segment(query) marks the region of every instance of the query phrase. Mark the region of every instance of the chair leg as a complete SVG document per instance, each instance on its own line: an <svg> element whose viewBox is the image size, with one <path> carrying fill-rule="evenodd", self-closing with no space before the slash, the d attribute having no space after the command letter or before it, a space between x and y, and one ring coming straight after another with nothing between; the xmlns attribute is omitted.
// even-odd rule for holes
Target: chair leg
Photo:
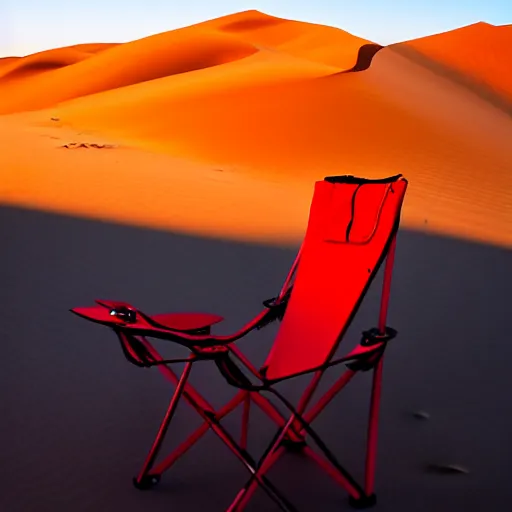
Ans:
<svg viewBox="0 0 512 512"><path fill-rule="evenodd" d="M286 448L280 446L277 450L272 453L259 467L260 473L263 475L267 473L271 468L286 452ZM250 500L252 496L257 489L258 483L254 478L251 483L246 485L245 490L245 495L239 501L238 508L238 512L242 511Z"/></svg>
<svg viewBox="0 0 512 512"><path fill-rule="evenodd" d="M339 462L318 435L303 417L297 413L287 400L278 395L292 412L292 416L284 427L280 429L258 463L258 475L264 475L284 452L280 444L284 438L287 430L293 425L299 425L315 442L327 459L325 459L306 446L303 452L315 462L349 493L349 502L353 508L362 509L370 507L376 504L376 498L374 494L365 491ZM255 475L253 475L236 497L227 512L239 512L245 507L256 487ZM371 430L371 432L375 432L375 423ZM372 402L372 411L375 407L375 402ZM373 394L374 398L378 399L377 394Z"/></svg>
<svg viewBox="0 0 512 512"><path fill-rule="evenodd" d="M167 429L177 407L180 397L184 397L203 419L210 429L217 435L254 476L257 472L256 465L247 452L237 444L231 435L221 424L218 415L210 409L203 408L204 403L208 405L202 398L199 404L197 392L190 393L190 389L185 397L187 382L193 363L187 363L178 383L170 404L154 443L143 467L137 478L134 479L134 484L141 489L149 489L159 481L159 474L151 474L151 469L160 448ZM262 488L283 512L296 512L296 508L288 501L268 479L261 475L256 475L256 479ZM242 392L225 407L226 414L242 401L244 396ZM193 435L200 437L198 429Z"/></svg>
<svg viewBox="0 0 512 512"><path fill-rule="evenodd" d="M286 451L286 445L282 442L286 441L293 424L296 422L295 418L292 416L277 432L265 451L262 455L257 465L259 475L263 476L277 461ZM234 511L238 512L242 511L255 491L258 484L256 477L258 475L252 475L246 484L238 494L228 510L228 512Z"/></svg>
<svg viewBox="0 0 512 512"><path fill-rule="evenodd" d="M140 489L146 489L150 488L159 481L159 475L151 475L150 471L161 447L164 438L170 423L176 411L180 399L182 395L192 368L192 361L186 364L178 383L156 437L142 468L137 477L134 478L134 485Z"/></svg>
<svg viewBox="0 0 512 512"><path fill-rule="evenodd" d="M350 381L355 376L357 372L348 369L322 397L318 400L314 406L303 415L303 419L309 424L315 419L333 399ZM310 457L318 464L339 484L346 490L347 480L334 466L324 459L323 459L307 445L303 445L301 449L305 455ZM287 434L291 439L293 444L299 445L301 439L305 439L304 434L305 431L298 419L295 419ZM262 471L267 472L274 463L285 453L285 449L279 449L266 461ZM254 480L246 489L245 496L240 502L240 510L243 509L256 489L257 484ZM292 436L295 432L299 432L301 437L294 441ZM253 393L253 401L257 397L265 398L257 393ZM281 444L286 447L286 442ZM284 426L284 417L282 423ZM313 387L313 383L309 386Z"/></svg>
<svg viewBox="0 0 512 512"><path fill-rule="evenodd" d="M247 495L250 491L256 481L259 483L262 478L263 480L263 475L268 469L273 456L279 448L281 443L285 437L288 430L294 421L294 416L292 416L284 426L285 427L280 428L258 462L256 471L254 471L246 484L237 495L227 510L227 512L240 512L242 509L242 505L245 505Z"/></svg>
<svg viewBox="0 0 512 512"><path fill-rule="evenodd" d="M279 507L283 512L297 512L296 507L285 497L281 493L259 470L257 466L245 450L238 445L231 435L220 423L215 417L206 416L205 419L209 423L212 430L226 445L245 466L251 474L251 482L254 478L267 494ZM232 512L238 511L238 508L230 506L228 510ZM285 432L289 425L288 424L281 430Z"/></svg>
<svg viewBox="0 0 512 512"><path fill-rule="evenodd" d="M257 393L251 393L251 400L272 420L279 426L283 426L286 422L286 420L273 404L263 396ZM192 385L188 384L183 393L183 398L197 410L197 407L207 411L215 412L213 408L198 392ZM178 378L171 368L165 365L159 365L158 369L165 379L176 385L178 381ZM163 360L161 356L145 337L138 337L156 361ZM251 371L256 372L255 375L259 375L248 359L235 346L230 349L242 362L251 366ZM291 442L304 443L304 436L301 436L292 429L288 432Z"/></svg>
<svg viewBox="0 0 512 512"><path fill-rule="evenodd" d="M329 462L338 472L345 482L344 487L349 494L352 500L358 500L366 495L363 489L355 480L349 472L344 468L341 465L316 432L306 420L299 414L288 400L274 389L269 390L276 395L290 411L292 414L291 419L296 419L307 434L309 436L310 436Z"/></svg>
<svg viewBox="0 0 512 512"><path fill-rule="evenodd" d="M271 402L257 392L251 393L251 400L273 421L280 427L283 427L286 423L286 419ZM304 443L305 439L304 435L300 433L298 429L291 428L288 429L286 439L290 441L290 444L294 443L300 445Z"/></svg>
<svg viewBox="0 0 512 512"><path fill-rule="evenodd" d="M241 435L241 439L240 444L241 448L245 450L247 449L248 433L249 422L250 410L251 396L250 392L246 392L244 396L243 403L242 420Z"/></svg>
<svg viewBox="0 0 512 512"><path fill-rule="evenodd" d="M374 492L374 486L376 463L378 428L378 420L381 390L383 367L383 357L381 357L374 368L373 373L372 391L369 418L366 461L365 478L365 490L367 495L372 495Z"/></svg>
<svg viewBox="0 0 512 512"><path fill-rule="evenodd" d="M209 423L205 421L202 425L195 430L192 434L176 448L164 459L153 468L153 473L161 475L166 471L182 456L210 429ZM238 392L234 398L218 411L214 415L219 421L229 414L241 404L244 398L246 392ZM191 404L197 412L198 410L195 405Z"/></svg>

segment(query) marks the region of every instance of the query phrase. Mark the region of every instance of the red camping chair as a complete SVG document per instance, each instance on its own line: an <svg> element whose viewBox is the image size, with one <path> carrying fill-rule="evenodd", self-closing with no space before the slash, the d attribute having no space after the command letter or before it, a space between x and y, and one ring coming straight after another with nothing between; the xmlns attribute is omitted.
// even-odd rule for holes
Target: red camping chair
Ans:
<svg viewBox="0 0 512 512"><path fill-rule="evenodd" d="M241 511L258 485L278 504L281 510L297 510L264 475L286 450L300 450L318 464L346 490L354 507L364 508L375 504L374 483L378 416L384 352L389 341L396 336L396 331L386 325L386 321L396 238L407 181L398 175L386 179L370 180L350 176L328 177L316 183L306 235L300 251L278 296L264 303L265 309L241 330L229 336L211 335L211 326L223 320L219 316L203 314L174 314L150 316L126 303L111 301L96 301L99 306L71 309L77 315L112 328L118 336L126 358L135 365L143 367L157 366L165 377L177 386L148 457L133 483L140 489L149 489L159 481L161 475L210 428L218 435L252 474L227 511ZM373 370L373 379L367 442L365 481L362 486L344 469L311 426L312 422L356 373ZM378 327L365 331L359 343L343 357L334 358L337 348L384 259L386 263ZM227 382L240 390L230 402L217 411L187 382L194 363L206 360L214 361ZM180 398L184 398L205 421L187 440L159 463L154 463ZM258 371L233 343L251 331L262 327L278 319L281 324L272 348L262 368ZM262 409L280 428L259 461L255 461L246 450L250 403ZM275 388L278 382L309 373L314 375L296 407ZM307 408L326 369L345 362L346 370L335 384L311 408ZM147 337L172 341L190 349L189 358L165 360L148 341ZM220 421L241 403L243 408L241 441L237 442ZM291 413L285 419L275 406L262 395L265 391L278 398ZM178 377L168 365L185 361L183 373ZM318 446L320 454L308 445L309 438Z"/></svg>

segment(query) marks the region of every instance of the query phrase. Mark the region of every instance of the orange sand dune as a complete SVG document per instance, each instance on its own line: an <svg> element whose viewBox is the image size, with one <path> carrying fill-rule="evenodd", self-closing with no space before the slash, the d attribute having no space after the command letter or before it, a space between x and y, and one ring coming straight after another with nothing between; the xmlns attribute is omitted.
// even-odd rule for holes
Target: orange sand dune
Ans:
<svg viewBox="0 0 512 512"><path fill-rule="evenodd" d="M81 99L62 105L54 111L64 123L116 137L128 143L217 166L232 165L258 175L278 176L282 179L309 180L331 173L345 172L373 176L404 171L413 181L408 217L411 222L465 235L511 242L512 154L511 148L512 124L509 117L488 105L470 92L387 50L382 50L368 71L263 87L249 84L225 90L212 88L208 81L190 82L190 88L175 89L176 94L168 94L171 88L169 78Z"/></svg>
<svg viewBox="0 0 512 512"><path fill-rule="evenodd" d="M247 11L210 22L218 29L228 33L243 35L244 38L252 41L256 44L274 48L291 55L316 61L327 65L345 69L350 68L355 62L355 56L361 46L370 43L369 41L355 36L336 28L286 20L265 15L257 11Z"/></svg>
<svg viewBox="0 0 512 512"><path fill-rule="evenodd" d="M442 73L450 73L453 78L464 81L469 85L475 87L484 86L499 94L503 94L512 102L512 53L510 49L512 45L512 26L502 26L498 27L481 22L472 25L448 32L401 43L393 46L395 50L407 53L414 58L414 52L420 52L415 58L420 58L423 64L436 68Z"/></svg>
<svg viewBox="0 0 512 512"><path fill-rule="evenodd" d="M304 64L306 72L298 76L311 76L308 70L316 66L318 75L353 67L356 62L359 47L370 42L337 29L276 18L254 11L249 11L112 47L92 56L81 45L64 49L45 52L27 57L12 65L12 70L4 70L3 75L7 77L18 69L23 70L23 80L9 81L0 79L0 114L45 108L62 101L168 76L200 70L240 60L260 52L275 52L284 54L294 61L298 59L307 60ZM272 69L272 80L287 79L287 65L281 77ZM47 71L34 77L33 70ZM258 74L263 77L265 69L258 69Z"/></svg>
<svg viewBox="0 0 512 512"><path fill-rule="evenodd" d="M41 116L39 112L12 116L0 116L0 203L118 222L210 237L280 244L295 244L303 235L312 190L310 182L270 182L232 168L219 169L173 157L116 145L117 141L75 131L61 127L35 127ZM114 145L109 149L66 149L61 146L73 141Z"/></svg>
<svg viewBox="0 0 512 512"><path fill-rule="evenodd" d="M52 107L37 112L3 117L0 130L4 143L0 164L10 172L0 191L0 201L111 218L128 222L233 237L285 240L299 236L305 219L313 181L329 174L354 174L376 177L403 172L412 182L404 212L404 225L512 247L512 118L484 95L421 61L396 50L400 45L384 49L331 28L283 20L250 11L110 48L79 63L17 81L18 88L0 99L0 107L7 113L43 106ZM62 144L105 141L114 141L114 149L61 149ZM341 61L332 60L342 40L349 50L339 52Z"/></svg>
<svg viewBox="0 0 512 512"><path fill-rule="evenodd" d="M7 66L7 65L11 65L11 64L19 59L19 57L2 57L4 58L0 58L0 69Z"/></svg>

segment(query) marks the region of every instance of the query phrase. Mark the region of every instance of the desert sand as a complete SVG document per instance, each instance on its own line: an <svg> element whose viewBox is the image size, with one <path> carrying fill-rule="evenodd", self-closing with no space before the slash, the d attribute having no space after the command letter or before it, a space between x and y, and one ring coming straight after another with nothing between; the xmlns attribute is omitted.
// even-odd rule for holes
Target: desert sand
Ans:
<svg viewBox="0 0 512 512"><path fill-rule="evenodd" d="M123 44L78 45L0 61L0 134L2 174L0 202L60 211L180 231L268 241L298 241L304 227L313 181L331 174L359 174L371 177L402 173L412 182L404 212L404 226L507 246L512 245L512 140L510 55L506 49L512 38L512 28L482 23L384 48L338 29L279 19L253 10ZM105 143L114 147L63 151L61 145ZM114 192L124 201L111 201Z"/></svg>
<svg viewBox="0 0 512 512"><path fill-rule="evenodd" d="M147 312L207 311L227 317L219 332L232 332L261 309L261 301L275 294L293 260L306 223L314 181L335 173L378 177L402 172L410 182L398 244L389 321L400 332L386 359L376 485L381 512L508 511L512 497L509 476L511 431L509 349L512 228L512 170L511 26L474 25L449 32L385 47L335 28L279 19L252 10L127 43L75 45L26 56L0 59L0 241L0 327L3 361L0 383L0 451L0 509L8 512L119 510L130 512L225 510L248 475L211 435L164 476L156 492L140 493L130 486L167 404L170 390L157 372L144 372L126 363L111 332L75 318L67 310L99 298L128 301ZM314 424L347 466L360 477L370 379L365 374ZM344 492L299 457L290 456L269 476L303 510L317 510L320 498L323 512L349 509ZM205 365L191 380L217 406L233 395L213 365ZM239 344L257 365L265 359L277 328L275 324ZM379 282L348 333L353 341L376 322ZM167 448L181 441L198 420L185 405L178 411ZM256 414L249 446L257 451L275 433L272 426ZM468 469L468 474L441 475L425 471L429 464L456 464ZM247 511L275 510L261 492ZM298 398L303 382L283 385L291 399ZM234 432L240 425L235 415L225 421ZM428 411L428 419L417 419L420 410Z"/></svg>
<svg viewBox="0 0 512 512"><path fill-rule="evenodd" d="M74 317L67 309L90 304L97 297L126 300L149 313L180 311L207 311L227 317L215 332L231 333L260 310L262 300L275 295L295 255L295 249L210 239L3 206L0 210L0 240L5 241L0 252L0 331L2 335L2 362L0 404L1 452L0 509L11 512L68 511L183 512L224 512L249 475L215 436L210 433L168 472L153 492L137 492L131 482L149 449L172 392L157 371L145 371L126 363L113 332ZM389 321L400 333L389 349L385 365L376 485L378 504L374 512L459 512L508 511L512 494L508 472L512 450L509 442L512 423L510 408L510 291L512 284L509 249L404 230L399 235ZM313 424L343 464L358 476L362 476L366 416L371 376L361 373ZM325 512L351 512L345 493L309 461L290 454L268 475L302 512L318 510ZM192 383L216 406L222 406L233 394L214 366L207 363L193 370ZM240 348L258 365L263 363L277 329L275 324L239 342ZM376 282L346 340L351 347L359 338L361 330L375 325L380 284ZM169 453L200 421L186 404L180 406L163 451ZM258 412L252 413L249 443L250 451L258 455L275 433L274 426ZM468 469L469 474L436 474L425 471L428 464L456 464ZM246 512L274 512L277 507L260 491ZM301 379L279 387L295 402L305 383ZM226 419L225 424L238 439L241 411ZM414 412L424 410L431 416L428 420L415 419ZM323 389L340 374L334 369L327 376ZM159 345L170 357L184 351Z"/></svg>

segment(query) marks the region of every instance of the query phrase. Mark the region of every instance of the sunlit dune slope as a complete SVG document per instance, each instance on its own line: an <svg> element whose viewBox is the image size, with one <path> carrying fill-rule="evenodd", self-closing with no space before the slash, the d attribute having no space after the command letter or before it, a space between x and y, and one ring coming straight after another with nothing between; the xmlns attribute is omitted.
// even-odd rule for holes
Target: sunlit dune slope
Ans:
<svg viewBox="0 0 512 512"><path fill-rule="evenodd" d="M269 182L249 173L240 173L235 168L219 169L166 155L123 146L122 142L72 130L53 123L50 127L40 126L41 119L47 118L47 111L0 117L0 205L6 204L114 222L212 237L282 244L297 243L304 231L312 189L312 182ZM62 146L72 141L96 143L96 147L67 149Z"/></svg>
<svg viewBox="0 0 512 512"><path fill-rule="evenodd" d="M113 136L132 144L218 166L229 165L263 176L276 176L280 179L313 180L331 172L381 176L399 171L408 174L413 184L406 217L411 223L470 236L512 239L510 211L512 183L512 152L510 148L512 125L509 118L468 91L385 48L376 56L370 69L361 73L337 74L321 78L265 86L232 82L232 88L215 87L215 80L198 74L196 84L185 80L180 88L172 77L80 99L62 105L54 111L63 123Z"/></svg>
<svg viewBox="0 0 512 512"><path fill-rule="evenodd" d="M254 11L247 11L185 28L156 35L121 45L117 45L93 55L83 45L40 53L22 59L11 64L12 68L0 69L0 114L45 108L66 100L156 79L232 63L262 52L284 54L293 61L303 60L305 72L300 73L300 66L295 66L294 78L311 76L311 69L316 66L316 74L320 75L351 68L356 62L359 47L369 42L338 29L276 18ZM265 76L265 63L261 59L257 71L260 79L272 81L290 79L286 64L281 78L274 68L269 76ZM11 78L17 74L17 81Z"/></svg>
<svg viewBox="0 0 512 512"><path fill-rule="evenodd" d="M505 99L509 75L493 67L477 49L484 30L494 42L496 30L508 37L509 27L476 26L383 49L340 30L275 18L251 10L99 51L79 45L65 49L66 55L88 55L80 61L55 69L0 80L0 113L18 112L14 117L3 116L4 168L14 169L0 191L0 200L15 204L33 205L137 223L230 236L278 240L297 235L304 226L312 182L330 174L353 174L375 178L403 172L411 183L404 211L404 225L512 247L512 120ZM65 143L91 142L91 138L114 140L120 147L108 152L57 149ZM466 40L476 48L469 64L458 50ZM506 62L508 49L496 44L495 50ZM47 145L37 149L36 138L45 136ZM444 53L431 43L445 40ZM17 62L0 63L0 73ZM29 115L18 111L45 108ZM125 201L111 201L113 191Z"/></svg>
<svg viewBox="0 0 512 512"><path fill-rule="evenodd" d="M0 70L6 67L11 65L11 64L19 59L19 57L2 57L4 58L0 58Z"/></svg>
<svg viewBox="0 0 512 512"><path fill-rule="evenodd" d="M441 73L449 75L455 80L475 89L482 86L507 97L512 105L512 26L501 26L497 27L486 23L481 22L448 32L409 41L391 46L395 50L415 59Z"/></svg>

